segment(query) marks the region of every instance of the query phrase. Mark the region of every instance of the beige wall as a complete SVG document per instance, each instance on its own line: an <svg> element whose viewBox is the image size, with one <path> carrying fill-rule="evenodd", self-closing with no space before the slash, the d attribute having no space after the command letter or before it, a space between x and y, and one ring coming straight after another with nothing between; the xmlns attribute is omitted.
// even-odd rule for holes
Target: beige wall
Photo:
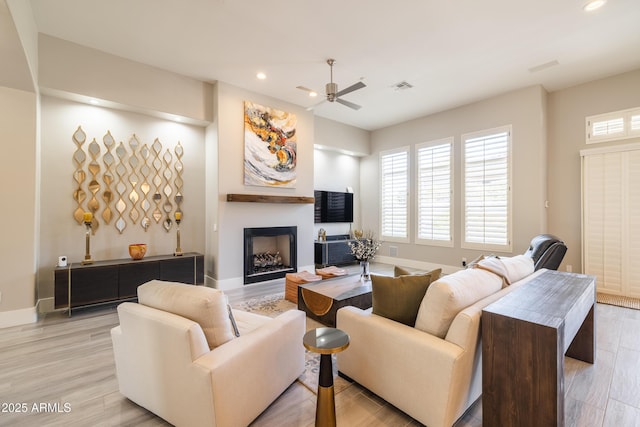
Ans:
<svg viewBox="0 0 640 427"><path fill-rule="evenodd" d="M411 152L410 177L410 242L415 242L415 228L412 221L415 216L415 199L414 194L415 168L413 151L416 144L447 137L454 137L454 248L445 248L428 246L411 243L393 243L398 249L398 255L405 263L426 262L452 266L460 266L462 257L470 259L483 252L460 248L462 230L461 195L461 134L512 124L513 139L512 161L513 255L524 252L533 236L546 230L546 216L544 205L546 199L545 174L546 137L544 115L546 93L540 86L533 86L458 108L372 132L372 154L361 161L362 219L364 228L374 230L379 234L379 151L410 145ZM379 253L379 259L391 262L399 261L389 257L389 243L385 243Z"/></svg>
<svg viewBox="0 0 640 427"><path fill-rule="evenodd" d="M315 128L314 143L316 147L336 151L355 156L362 156L369 155L371 151L370 139L371 137L371 132L321 117L314 117Z"/></svg>
<svg viewBox="0 0 640 427"><path fill-rule="evenodd" d="M582 272L581 251L581 175L579 150L583 149L636 141L640 139L585 145L585 117L629 108L640 107L640 69L630 72L584 84L549 94L548 101L549 126L548 137L548 182L550 206L548 215L549 231L563 238L569 247L561 268L565 269L567 265L572 265L573 271Z"/></svg>
<svg viewBox="0 0 640 427"><path fill-rule="evenodd" d="M117 142L128 144L129 138L135 133L142 144L150 144L158 137L165 148L173 149L179 140L184 148L184 201L182 207L184 218L181 226L182 248L186 251L205 252L205 236L202 231L205 223L205 126L213 116L212 85L47 36L39 35L39 82L45 93L56 96L42 96L42 122L39 127L42 154L40 203L42 212L39 235L38 298L45 302L40 309L46 311L52 308L53 286L53 271L59 255L66 255L71 263L80 261L84 254L84 229L71 217L75 206L72 194L76 184L72 175L75 168L72 158L75 147L71 137L77 127L81 125L89 138L84 147L95 137L104 152L102 138L109 129ZM168 233L154 221L146 234L138 221L136 225L126 216L127 226L122 234L115 229L113 219L110 225L102 225L91 239L91 251L94 259L128 258L128 243L148 243L148 255L172 253L175 248L175 227ZM86 101L90 97L101 99L101 107L72 101L76 99ZM165 119L176 115L180 116L196 126ZM98 181L102 184L101 170ZM127 193L131 186L127 183Z"/></svg>
<svg viewBox="0 0 640 427"><path fill-rule="evenodd" d="M105 206L101 196L105 184L102 179L104 168L102 157L106 151L101 139L109 130L117 143L122 141L129 152L128 141L134 133L140 143L150 146L157 137L163 145L163 155L167 148L172 152L179 140L184 148L183 194L181 236L181 246L185 252L203 252L205 248L204 235L201 231L205 221L204 184L204 128L162 120L149 116L104 108L45 96L42 101L41 143L42 147L41 186L40 208L42 213L39 240L39 268L38 295L40 299L53 297L53 270L60 255L67 255L69 262L81 262L85 252L85 228L73 219L73 213L77 206L72 194L78 183L72 178L76 166L72 159L76 148L71 136L80 125L88 137L83 147L86 154L88 144L95 138L101 148L100 171L98 177L101 188L98 198L101 212ZM100 225L91 239L91 254L95 260L129 258L128 245L132 243L147 243L149 256L173 253L176 243L175 226L168 232L154 220L146 233L139 220L134 225L128 214L131 204L126 196L127 209L124 218L128 224L121 235L115 227L115 200L111 205L114 217L109 225L99 218ZM88 196L83 205L85 209L90 196L86 186L91 177L87 171L87 177L83 187ZM111 186L115 198L117 176L114 164L111 169L116 181ZM129 194L131 187L125 176L126 189L125 196ZM84 170L91 158L88 154ZM139 201L138 210L142 212Z"/></svg>
<svg viewBox="0 0 640 427"><path fill-rule="evenodd" d="M226 202L226 195L230 193L298 196L313 196L314 167L313 160L314 123L313 114L302 107L244 90L231 85L219 82L217 88L218 189L218 210L209 214L216 216L217 240L219 245L216 263L217 277L213 278L217 287L225 289L242 285L243 271L243 229L247 227L297 226L298 246L297 260L299 268L313 265L313 204L287 204ZM297 182L295 188L276 188L253 186L245 186L243 182L244 158L244 100L297 114ZM207 191L217 191L208 186Z"/></svg>
<svg viewBox="0 0 640 427"><path fill-rule="evenodd" d="M2 52L2 73L0 73L0 86L4 86L27 91L36 91L37 73L37 30L29 2L20 0L0 0L0 52Z"/></svg>
<svg viewBox="0 0 640 427"><path fill-rule="evenodd" d="M37 99L35 93L0 87L0 145L2 152L3 163L0 169L0 196L2 200L2 208L0 212L0 222L2 226L2 243L0 251L0 327L35 321L36 234L36 179L37 175L36 158Z"/></svg>
<svg viewBox="0 0 640 427"><path fill-rule="evenodd" d="M370 140L371 132L319 117L314 117L314 143L315 147L314 162L314 190L345 191L347 187L352 187L354 195L354 221L352 229L360 228L360 200L361 196L360 181L360 157L370 153ZM349 233L351 225L342 223L332 224L314 224L314 235L317 236L318 230L323 227L328 235Z"/></svg>
<svg viewBox="0 0 640 427"><path fill-rule="evenodd" d="M42 34L39 35L39 83L42 91L49 94L73 97L78 95L110 101L125 109L157 115L162 113L175 115L201 122L211 122L213 114L213 104L210 84L129 60Z"/></svg>

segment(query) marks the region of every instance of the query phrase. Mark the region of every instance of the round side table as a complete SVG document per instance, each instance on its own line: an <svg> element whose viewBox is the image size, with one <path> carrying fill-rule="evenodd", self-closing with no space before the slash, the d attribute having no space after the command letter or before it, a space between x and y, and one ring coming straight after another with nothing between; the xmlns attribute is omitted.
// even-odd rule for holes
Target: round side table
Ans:
<svg viewBox="0 0 640 427"><path fill-rule="evenodd" d="M319 328L308 331L304 336L303 339L304 348L312 352L321 354L317 397L316 416L315 424L317 427L332 426L336 426L335 402L333 378L332 360L331 355L345 350L349 345L349 337L344 331L334 328Z"/></svg>

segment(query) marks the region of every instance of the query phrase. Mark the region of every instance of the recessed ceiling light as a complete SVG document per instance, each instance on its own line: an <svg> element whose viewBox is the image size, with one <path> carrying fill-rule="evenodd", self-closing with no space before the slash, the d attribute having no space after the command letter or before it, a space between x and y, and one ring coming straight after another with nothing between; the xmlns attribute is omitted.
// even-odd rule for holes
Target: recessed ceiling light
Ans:
<svg viewBox="0 0 640 427"><path fill-rule="evenodd" d="M258 72L256 76L258 79L262 80L266 79L266 74L262 72Z"/></svg>
<svg viewBox="0 0 640 427"><path fill-rule="evenodd" d="M317 92L313 91L311 91L310 93L309 91L309 96L312 97L316 97L318 95Z"/></svg>
<svg viewBox="0 0 640 427"><path fill-rule="evenodd" d="M589 0L583 7L584 10L588 12L594 11L602 7L606 2L606 0Z"/></svg>
<svg viewBox="0 0 640 427"><path fill-rule="evenodd" d="M99 101L95 99L94 100L93 98L89 100L90 104L95 105L99 105Z"/></svg>

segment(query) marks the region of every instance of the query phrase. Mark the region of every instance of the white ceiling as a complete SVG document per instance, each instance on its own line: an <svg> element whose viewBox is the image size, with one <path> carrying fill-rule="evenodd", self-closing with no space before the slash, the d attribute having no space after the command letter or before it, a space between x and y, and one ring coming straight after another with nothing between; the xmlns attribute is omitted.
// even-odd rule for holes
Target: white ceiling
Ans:
<svg viewBox="0 0 640 427"><path fill-rule="evenodd" d="M343 98L363 106L357 112L337 103L325 103L315 109L316 115L370 130L376 129L461 105L518 88L539 84L552 91L622 72L640 68L640 0L611 0L599 11L592 13L582 11L583 0L536 0L527 2L510 0L397 0L393 1L361 0L267 0L30 0L39 32L205 81L220 81L306 107L319 102L295 87L301 85L324 93L324 84L330 80L326 58L335 58L334 79L342 89L362 79L368 86ZM403 80L415 86L412 90L394 90L394 85ZM534 72L529 69L557 60L557 65ZM259 81L255 76L258 71L266 72L267 80Z"/></svg>

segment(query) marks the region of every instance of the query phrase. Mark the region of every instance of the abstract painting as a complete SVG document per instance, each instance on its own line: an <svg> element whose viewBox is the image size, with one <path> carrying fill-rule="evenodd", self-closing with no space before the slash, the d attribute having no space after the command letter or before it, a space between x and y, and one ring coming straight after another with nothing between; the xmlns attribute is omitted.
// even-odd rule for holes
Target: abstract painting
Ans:
<svg viewBox="0 0 640 427"><path fill-rule="evenodd" d="M297 154L296 115L245 101L244 106L245 139L244 180L244 185L292 188L296 186L296 158Z"/></svg>

